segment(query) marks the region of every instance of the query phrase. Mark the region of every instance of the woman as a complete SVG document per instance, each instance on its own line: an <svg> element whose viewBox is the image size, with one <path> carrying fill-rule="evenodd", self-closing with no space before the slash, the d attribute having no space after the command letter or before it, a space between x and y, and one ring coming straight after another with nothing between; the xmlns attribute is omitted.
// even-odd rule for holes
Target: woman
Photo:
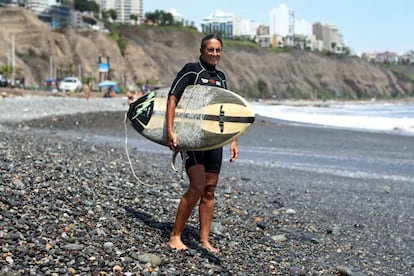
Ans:
<svg viewBox="0 0 414 276"><path fill-rule="evenodd" d="M83 90L84 94L86 100L89 101L90 95L90 89L88 84L86 82L83 86Z"/></svg>
<svg viewBox="0 0 414 276"><path fill-rule="evenodd" d="M185 160L186 171L189 178L190 184L188 189L181 199L178 208L176 216L175 224L170 236L169 244L171 248L180 250L187 249L187 246L182 242L181 237L184 227L196 204L199 200L200 238L201 245L206 249L212 252L216 252L218 250L210 244L209 239L210 228L213 216L214 204L214 194L218 181L222 159L222 148L206 151L188 151ZM222 52L222 40L217 34L212 34L204 37L201 41L199 62L186 64L178 74L173 82L168 96L166 118L167 142L170 149L176 151L179 143L179 139L174 132L173 123L175 113L175 109L182 94L187 86L197 84L215 86L227 89L226 80L224 73L216 69L216 65L219 63ZM238 150L237 141L230 143L230 162L236 161L238 157Z"/></svg>

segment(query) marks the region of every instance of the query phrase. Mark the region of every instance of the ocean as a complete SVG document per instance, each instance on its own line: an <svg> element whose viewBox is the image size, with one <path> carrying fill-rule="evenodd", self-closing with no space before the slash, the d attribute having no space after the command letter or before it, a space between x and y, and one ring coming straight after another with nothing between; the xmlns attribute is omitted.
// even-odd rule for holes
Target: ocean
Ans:
<svg viewBox="0 0 414 276"><path fill-rule="evenodd" d="M414 104L378 103L345 104L337 103L325 103L321 105L304 105L280 104L274 105L258 102L252 102L251 105L256 114L267 117L294 122L321 125L335 127L355 129L363 129L372 131L397 132L403 134L414 135Z"/></svg>
<svg viewBox="0 0 414 276"><path fill-rule="evenodd" d="M289 128L278 137L274 137L275 142L270 146L247 146L241 142L240 147L241 156L240 162L249 162L266 165L270 168L277 167L362 179L386 179L392 181L414 181L414 159L412 158L414 129L414 104L376 103L353 104L327 103L320 105L312 105L284 104L272 105L253 101L251 105L256 115L282 120L289 125L304 125L310 128L320 126L328 128L326 132L316 131L317 135L310 129L306 132L289 132ZM334 136L330 136L333 132L328 129L349 130L360 130L355 132L339 132ZM379 135L363 135L364 132L377 134ZM305 139L302 135L308 135Z"/></svg>

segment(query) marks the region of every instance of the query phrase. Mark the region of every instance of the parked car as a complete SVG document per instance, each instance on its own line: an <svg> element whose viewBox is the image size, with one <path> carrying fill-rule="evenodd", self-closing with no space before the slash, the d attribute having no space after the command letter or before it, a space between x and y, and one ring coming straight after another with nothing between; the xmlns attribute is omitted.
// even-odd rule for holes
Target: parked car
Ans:
<svg viewBox="0 0 414 276"><path fill-rule="evenodd" d="M59 90L64 92L69 91L71 92L76 91L80 91L82 87L82 83L78 78L74 77L66 77L60 82L59 86Z"/></svg>
<svg viewBox="0 0 414 276"><path fill-rule="evenodd" d="M44 89L47 91L54 92L58 92L58 86L57 88L58 80L54 78L47 78L49 79L45 79L43 82Z"/></svg>
<svg viewBox="0 0 414 276"><path fill-rule="evenodd" d="M0 87L6 87L8 86L8 82L7 78L0 74Z"/></svg>

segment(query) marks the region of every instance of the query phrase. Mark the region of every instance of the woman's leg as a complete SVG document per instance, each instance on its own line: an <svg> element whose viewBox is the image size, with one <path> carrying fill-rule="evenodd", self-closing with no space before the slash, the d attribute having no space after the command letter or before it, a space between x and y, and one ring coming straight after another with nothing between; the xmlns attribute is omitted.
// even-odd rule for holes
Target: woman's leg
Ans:
<svg viewBox="0 0 414 276"><path fill-rule="evenodd" d="M187 173L190 181L190 185L188 189L181 199L178 207L174 227L170 235L169 244L171 248L180 250L187 249L187 246L182 242L181 237L183 231L186 223L194 208L194 207L203 194L205 188L206 178L203 165L195 165L187 168Z"/></svg>
<svg viewBox="0 0 414 276"><path fill-rule="evenodd" d="M219 174L217 173L206 172L205 186L203 194L200 203L199 207L200 225L200 241L203 247L212 252L217 252L217 249L212 246L209 241L209 235L213 217L214 207L215 202L214 201L214 193L218 182Z"/></svg>

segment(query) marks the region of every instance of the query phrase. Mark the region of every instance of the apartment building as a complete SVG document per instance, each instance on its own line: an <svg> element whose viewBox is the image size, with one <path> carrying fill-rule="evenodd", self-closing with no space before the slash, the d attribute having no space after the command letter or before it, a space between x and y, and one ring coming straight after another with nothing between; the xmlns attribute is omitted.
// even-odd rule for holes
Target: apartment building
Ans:
<svg viewBox="0 0 414 276"><path fill-rule="evenodd" d="M26 0L25 4L26 8L27 8L32 11L36 14L38 15L45 11L49 6L49 0Z"/></svg>
<svg viewBox="0 0 414 276"><path fill-rule="evenodd" d="M235 15L231 13L227 13L220 10L218 10L211 15L204 18L201 23L201 29L203 33L214 33L212 32L218 33L224 38L234 38L234 27Z"/></svg>
<svg viewBox="0 0 414 276"><path fill-rule="evenodd" d="M138 18L137 23L140 24L143 22L143 0L95 0L100 7L102 11L115 10L117 15L115 22L127 24L135 24L135 20L131 19L131 15L136 15Z"/></svg>
<svg viewBox="0 0 414 276"><path fill-rule="evenodd" d="M270 34L272 47L276 48L289 47L295 47L301 49L315 50L320 48L320 46L312 32L312 27L310 23L303 19L296 19L294 11L289 9L286 5L282 4L277 8L272 9L269 13L269 32Z"/></svg>
<svg viewBox="0 0 414 276"><path fill-rule="evenodd" d="M257 26L256 31L255 42L261 46L262 47L271 47L271 39L269 33L269 26L267 25L262 25L264 24Z"/></svg>
<svg viewBox="0 0 414 276"><path fill-rule="evenodd" d="M286 37L290 35L293 35L294 31L293 25L294 23L294 14L286 5L282 4L279 8L275 8L270 11L269 16L269 27L270 35L277 35L281 36Z"/></svg>
<svg viewBox="0 0 414 276"><path fill-rule="evenodd" d="M256 31L259 26L259 24L252 20L241 19L239 18L235 18L234 23L234 34L233 32L234 37L238 37L247 39L252 40L254 39L256 35Z"/></svg>
<svg viewBox="0 0 414 276"><path fill-rule="evenodd" d="M314 23L312 28L313 30L313 34L315 35L316 39L322 41L322 45L323 50L330 51L337 53L341 53L342 52L342 48L345 46L343 40L342 36L339 32L339 31L335 26L319 22L315 23Z"/></svg>

